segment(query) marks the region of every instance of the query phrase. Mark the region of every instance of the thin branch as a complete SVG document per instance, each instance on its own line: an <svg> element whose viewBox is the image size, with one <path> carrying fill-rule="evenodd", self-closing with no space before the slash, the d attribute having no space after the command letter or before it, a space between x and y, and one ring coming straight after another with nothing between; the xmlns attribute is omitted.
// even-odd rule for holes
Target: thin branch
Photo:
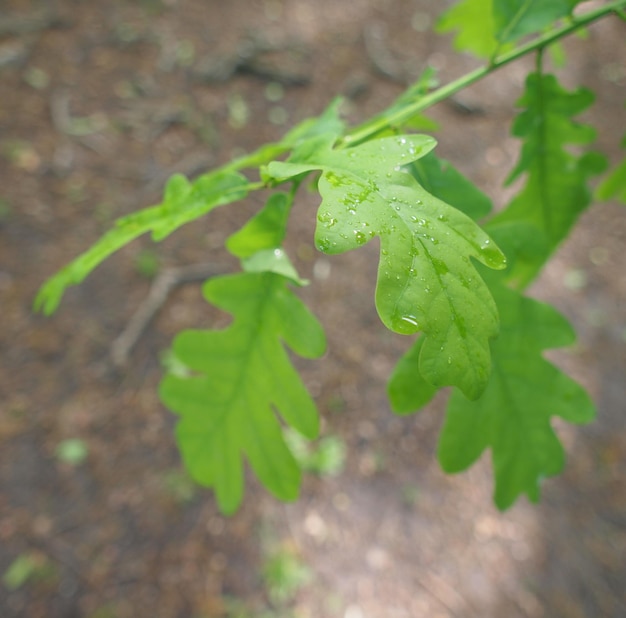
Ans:
<svg viewBox="0 0 626 618"><path fill-rule="evenodd" d="M187 283L204 280L210 277L227 272L227 268L223 265L210 263L206 264L197 264L184 267L165 270L157 276L152 285L149 294L137 310L121 334L113 341L110 351L110 356L114 365L119 368L123 367L127 364L130 353L141 337L152 320L167 300L171 292L175 287Z"/></svg>
<svg viewBox="0 0 626 618"><path fill-rule="evenodd" d="M569 23L563 26L552 30L511 51L501 55L490 63L471 72L448 84L420 98L416 101L391 114L385 111L363 125L354 129L343 138L343 145L356 145L393 126L399 126L409 118L477 82L498 69L528 54L545 47L554 42L597 20L606 16L626 9L626 0L615 0L602 7L575 18Z"/></svg>

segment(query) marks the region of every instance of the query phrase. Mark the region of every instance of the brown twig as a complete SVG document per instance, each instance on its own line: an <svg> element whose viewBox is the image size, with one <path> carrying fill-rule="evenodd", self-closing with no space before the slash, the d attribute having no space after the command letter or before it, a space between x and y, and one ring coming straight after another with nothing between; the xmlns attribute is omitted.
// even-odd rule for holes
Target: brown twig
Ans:
<svg viewBox="0 0 626 618"><path fill-rule="evenodd" d="M110 356L114 365L119 368L124 367L128 361L130 353L143 334L150 323L166 301L173 288L183 284L203 280L226 271L226 267L222 265L207 263L209 264L197 264L184 267L168 269L159 274L154 281L147 297L141 304L120 335L113 341L110 351Z"/></svg>

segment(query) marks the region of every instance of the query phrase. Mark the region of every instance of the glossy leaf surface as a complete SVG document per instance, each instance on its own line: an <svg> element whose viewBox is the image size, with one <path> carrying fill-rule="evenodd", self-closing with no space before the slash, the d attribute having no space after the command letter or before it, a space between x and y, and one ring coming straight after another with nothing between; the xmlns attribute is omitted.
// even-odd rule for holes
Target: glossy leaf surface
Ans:
<svg viewBox="0 0 626 618"><path fill-rule="evenodd" d="M505 260L503 255L486 234L466 215L426 192L402 166L413 162L431 150L435 143L431 137L414 135L378 139L351 149L333 150L328 141L308 146L307 150L294 153L293 162L269 164L268 172L277 178L286 178L317 169L324 170L317 186L322 197L315 237L318 248L326 253L335 254L358 248L377 236L381 246L376 295L376 306L382 321L390 329L403 334L424 331L425 337L420 362L420 373L433 385L457 384L469 397L477 397L484 387L489 373L490 362L488 340L498 332L497 312L488 290L469 259L475 258L491 268L503 268Z"/></svg>

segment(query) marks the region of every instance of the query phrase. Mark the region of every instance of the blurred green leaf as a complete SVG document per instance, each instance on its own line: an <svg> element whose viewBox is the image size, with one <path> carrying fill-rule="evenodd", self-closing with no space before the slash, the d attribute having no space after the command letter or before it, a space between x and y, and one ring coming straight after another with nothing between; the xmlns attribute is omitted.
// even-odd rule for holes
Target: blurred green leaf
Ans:
<svg viewBox="0 0 626 618"><path fill-rule="evenodd" d="M55 453L56 456L59 460L72 465L78 465L84 461L88 455L88 448L85 442L80 439L68 439L61 442L56 446Z"/></svg>

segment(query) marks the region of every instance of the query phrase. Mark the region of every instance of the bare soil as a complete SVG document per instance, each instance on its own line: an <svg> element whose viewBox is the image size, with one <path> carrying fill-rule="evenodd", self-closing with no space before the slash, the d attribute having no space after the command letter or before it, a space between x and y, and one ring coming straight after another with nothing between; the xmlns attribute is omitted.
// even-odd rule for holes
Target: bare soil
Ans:
<svg viewBox="0 0 626 618"><path fill-rule="evenodd" d="M142 238L100 266L84 284L71 290L52 319L32 314L32 301L41 282L95 240L119 216L158 201L163 182L175 171L193 175L276 138L297 121L322 111L338 92L348 97L347 115L354 123L383 108L428 64L436 66L444 82L475 66L470 58L450 52L450 39L429 32L438 4L420 0L228 0L49 0L2 0L0 18L0 575L21 555L37 565L31 578L15 590L0 584L1 618L245 617L352 618L569 618L626 617L626 432L623 417L626 394L626 212L616 204L594 204L531 292L554 304L570 318L581 336L575 348L549 355L589 389L598 405L598 421L587 427L559 427L570 457L564 475L546 482L540 507L521 501L505 514L492 507L489 458L461 476L447 477L438 469L434 452L445 396L418 414L400 418L391 414L385 393L386 378L409 340L385 331L372 308L377 247L330 259L315 253L311 239L317 198L304 193L295 213L288 247L302 274L314 282L302 294L328 329L329 351L322 361L299 364L324 418L324 433L341 436L348 446L346 468L335 478L306 477L300 501L279 505L250 478L243 508L228 520L219 514L212 493L187 484L172 437L173 417L158 401L159 357L180 328L216 325L195 284L174 291L133 352L123 372L111 366L110 347L148 292L150 263L158 256L159 269L208 261L236 269L219 245L263 203L259 195L183 229L157 247ZM518 152L507 131L529 62L510 67L432 111L442 126L439 151L500 203L509 195L500 188ZM561 72L567 85L585 84L597 92L597 105L585 118L599 128L599 145L616 160L624 123L626 24L608 20L591 27L588 40L567 41L569 62ZM309 567L309 582L281 601L264 585L263 568L277 552ZM55 453L60 442L81 439L89 453L80 465L65 464ZM252 44L267 50L246 57Z"/></svg>

